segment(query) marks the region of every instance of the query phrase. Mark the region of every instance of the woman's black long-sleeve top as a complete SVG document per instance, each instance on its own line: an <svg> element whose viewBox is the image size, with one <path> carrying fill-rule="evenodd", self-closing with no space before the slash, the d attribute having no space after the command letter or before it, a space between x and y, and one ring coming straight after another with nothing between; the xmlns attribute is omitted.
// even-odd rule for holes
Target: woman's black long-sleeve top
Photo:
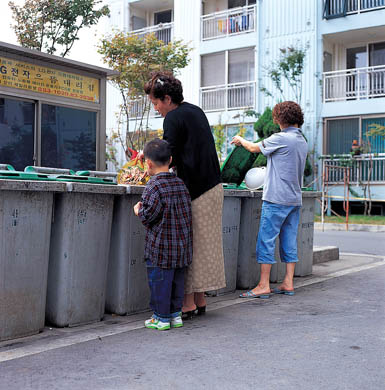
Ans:
<svg viewBox="0 0 385 390"><path fill-rule="evenodd" d="M213 136L207 119L204 113L199 107L186 102L183 102L175 109L167 113L165 117L163 126L164 130L163 139L169 142L172 152L173 164L177 169L177 176L183 180L189 191L192 200L197 198L221 182L220 173L220 169Z"/></svg>

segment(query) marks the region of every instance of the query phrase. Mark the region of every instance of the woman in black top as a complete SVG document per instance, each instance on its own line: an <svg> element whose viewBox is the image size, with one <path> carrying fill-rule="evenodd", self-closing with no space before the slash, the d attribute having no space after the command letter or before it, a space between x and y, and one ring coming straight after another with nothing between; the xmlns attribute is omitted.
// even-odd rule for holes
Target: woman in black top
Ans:
<svg viewBox="0 0 385 390"><path fill-rule="evenodd" d="M217 290L225 286L224 265L222 242L222 222L223 190L220 178L220 169L213 136L207 119L203 111L199 107L183 101L183 92L181 82L168 72L156 72L145 86L145 90L155 108L164 118L163 129L163 139L169 142L172 152L172 165L176 168L177 174L185 183L192 199L193 231L193 261L186 274L183 312L188 319L197 309L199 314L204 313L206 304L204 295L205 291Z"/></svg>

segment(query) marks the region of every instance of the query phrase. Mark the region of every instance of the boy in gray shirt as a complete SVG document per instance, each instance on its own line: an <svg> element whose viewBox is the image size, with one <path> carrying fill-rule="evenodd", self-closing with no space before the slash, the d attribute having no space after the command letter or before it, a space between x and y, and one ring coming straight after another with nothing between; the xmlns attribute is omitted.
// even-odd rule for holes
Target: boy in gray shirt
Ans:
<svg viewBox="0 0 385 390"><path fill-rule="evenodd" d="M239 136L234 136L232 143L243 147L253 153L261 153L267 157L267 170L263 190L263 201L260 225L256 249L258 262L261 266L261 276L258 285L253 289L239 296L246 298L269 298L271 293L269 281L272 264L277 263L274 257L276 236L280 236L280 253L281 261L286 263L286 273L283 283L272 292L279 294L294 295L294 288L293 281L295 265L298 261L297 252L297 233L302 201L301 187L308 148L306 141L300 129L303 123L303 114L299 105L295 102L287 101L276 105L273 110L273 120L280 126L281 132L277 133L258 143L249 142Z"/></svg>

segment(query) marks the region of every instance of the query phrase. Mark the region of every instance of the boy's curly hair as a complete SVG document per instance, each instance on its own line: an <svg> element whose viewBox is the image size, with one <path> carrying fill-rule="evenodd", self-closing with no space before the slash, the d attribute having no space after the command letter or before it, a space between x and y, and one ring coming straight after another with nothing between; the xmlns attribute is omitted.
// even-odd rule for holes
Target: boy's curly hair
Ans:
<svg viewBox="0 0 385 390"><path fill-rule="evenodd" d="M172 102L176 104L180 104L184 100L183 95L183 90L182 85L180 81L174 77L172 73L164 71L164 72L151 72L151 78L145 85L144 89L145 93L163 101L166 95L170 96Z"/></svg>
<svg viewBox="0 0 385 390"><path fill-rule="evenodd" d="M286 101L281 103L276 104L272 112L274 124L275 123L286 125L293 125L297 124L300 128L304 122L304 116L301 107L296 103L292 101Z"/></svg>

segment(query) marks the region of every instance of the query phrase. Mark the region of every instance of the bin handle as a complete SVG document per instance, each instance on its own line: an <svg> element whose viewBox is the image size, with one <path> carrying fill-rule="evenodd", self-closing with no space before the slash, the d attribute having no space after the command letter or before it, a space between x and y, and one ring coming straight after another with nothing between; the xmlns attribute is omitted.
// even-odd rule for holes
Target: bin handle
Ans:
<svg viewBox="0 0 385 390"><path fill-rule="evenodd" d="M44 167L31 166L27 166L24 170L26 172L34 172L52 174L65 174L74 175L75 173L73 170L69 169L58 168Z"/></svg>
<svg viewBox="0 0 385 390"><path fill-rule="evenodd" d="M107 177L116 178L118 174L117 172L99 171L93 171L88 170L84 171L78 171L77 170L76 175L81 176L100 177Z"/></svg>
<svg viewBox="0 0 385 390"><path fill-rule="evenodd" d="M4 164L0 163L0 170L16 171L15 170L13 166L8 164Z"/></svg>

